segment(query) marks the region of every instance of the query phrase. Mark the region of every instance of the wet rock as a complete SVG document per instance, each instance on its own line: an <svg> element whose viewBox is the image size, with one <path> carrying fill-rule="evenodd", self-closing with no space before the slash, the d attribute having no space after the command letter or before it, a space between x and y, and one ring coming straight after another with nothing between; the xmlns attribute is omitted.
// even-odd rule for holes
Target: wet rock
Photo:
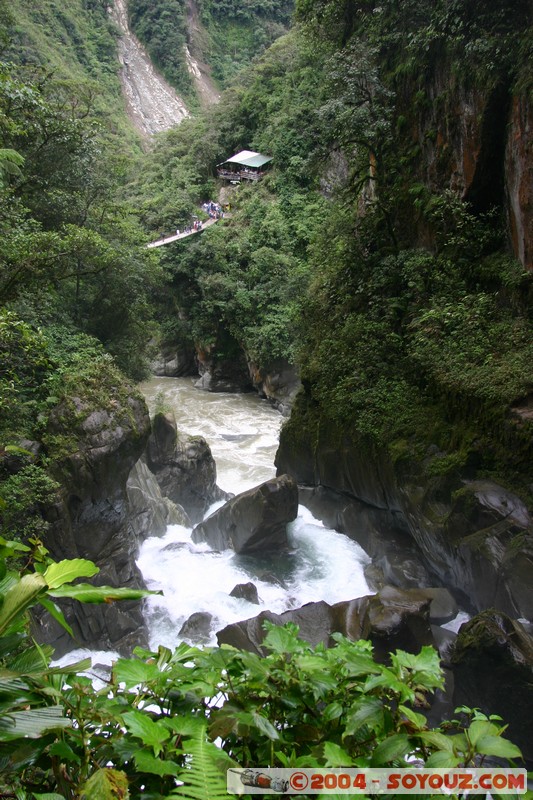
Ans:
<svg viewBox="0 0 533 800"><path fill-rule="evenodd" d="M155 415L152 424L152 433L148 441L145 457L150 471L154 474L163 496L167 497L177 505L183 507L193 523L199 521L211 504L228 496L216 484L216 466L207 442L202 437L179 434L173 416L169 414L160 413Z"/></svg>
<svg viewBox="0 0 533 800"><path fill-rule="evenodd" d="M258 392L260 396L267 399L285 416L289 415L296 396L301 387L301 383L296 368L283 359L273 360L267 367L261 367L249 360L248 366L251 378L254 387Z"/></svg>
<svg viewBox="0 0 533 800"><path fill-rule="evenodd" d="M128 475L144 449L150 429L148 411L143 398L117 373L103 369L100 378L102 389L110 399L106 407L96 407L91 384L79 383L77 395L66 399L51 412L49 424L50 445L48 454L53 464L52 475L62 484L61 497L57 504L48 508L44 514L49 527L45 543L54 559L84 558L94 561L101 570L93 583L144 589L144 582L135 562L138 552L138 538L130 520L130 509L126 489ZM75 635L74 641L48 615L39 613L35 617L35 631L39 641L53 644L57 658L75 647L84 646L94 649L115 650L128 655L135 645L147 646L147 634L140 601L96 606L65 601L61 605Z"/></svg>
<svg viewBox="0 0 533 800"><path fill-rule="evenodd" d="M214 345L197 351L197 364L200 378L195 384L196 388L211 392L247 392L254 391L244 352L241 347L227 332L220 330L217 341Z"/></svg>
<svg viewBox="0 0 533 800"><path fill-rule="evenodd" d="M294 479L284 475L266 482L257 487L237 495L207 519L194 528L191 539L195 542L206 542L215 549L222 550L230 548L237 553L246 554L283 549L288 546L286 526L297 517L298 507L298 489Z"/></svg>
<svg viewBox="0 0 533 800"><path fill-rule="evenodd" d="M533 107L526 93L513 97L508 133L505 160L506 193L509 228L514 254L526 269L533 269L533 189L531 179L531 156L533 148Z"/></svg>
<svg viewBox="0 0 533 800"><path fill-rule="evenodd" d="M179 635L189 640L194 643L203 644L207 643L210 639L211 627L213 620L213 616L207 612L194 612L185 622L180 629Z"/></svg>
<svg viewBox="0 0 533 800"><path fill-rule="evenodd" d="M455 680L454 700L456 704L479 708L485 713L499 714L509 725L507 736L521 748L526 759L533 762L533 741L531 737L531 721L533 717L533 639L525 630L521 624L502 613L494 610L486 610L462 625L456 640L451 659Z"/></svg>
<svg viewBox="0 0 533 800"><path fill-rule="evenodd" d="M533 575L533 519L523 502L509 491L491 481L465 479L457 472L439 476L432 468L434 459L443 459L437 448L428 447L426 458L421 463L402 458L393 462L386 452L374 452L370 460L361 449L361 443L321 420L308 399L300 393L288 423L283 427L276 462L278 470L290 474L308 489L300 488L300 500L328 524L354 538L372 558L388 582L403 585L445 586L450 588L466 607L479 611L489 607L499 608L514 618L533 619L533 594L530 589Z"/></svg>
<svg viewBox="0 0 533 800"><path fill-rule="evenodd" d="M150 365L152 373L157 376L174 377L180 377L197 375L198 371L195 359L195 351L193 346L185 343L176 343L172 345L167 345L163 347L158 355Z"/></svg>
<svg viewBox="0 0 533 800"><path fill-rule="evenodd" d="M130 519L132 527L140 541L150 536L160 536L164 534L168 525L177 524L190 527L190 520L184 509L177 505L167 498L163 497L157 480L144 461L140 459L134 466L128 478L127 485L127 493L130 509Z"/></svg>
<svg viewBox="0 0 533 800"><path fill-rule="evenodd" d="M230 591L230 596L242 599L254 604L259 604L259 600L257 588L252 582L250 582L243 584L238 584Z"/></svg>
<svg viewBox="0 0 533 800"><path fill-rule="evenodd" d="M417 653L422 645L434 643L429 621L429 610L431 598L418 594L415 590L400 590L389 587L390 591L331 605L324 602L309 603L299 608L277 614L266 611L253 618L229 625L217 633L217 641L264 655L263 641L265 636L262 623L266 620L279 625L293 622L299 626L300 636L314 646L320 643L330 646L334 643L331 634L338 631L352 640L369 639L373 642L377 659L386 660L388 653L398 648Z"/></svg>

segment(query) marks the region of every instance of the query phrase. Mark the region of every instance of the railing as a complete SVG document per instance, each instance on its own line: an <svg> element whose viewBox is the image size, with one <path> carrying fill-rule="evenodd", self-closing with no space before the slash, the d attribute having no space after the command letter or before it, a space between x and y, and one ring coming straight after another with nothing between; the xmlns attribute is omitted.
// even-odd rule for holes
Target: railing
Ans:
<svg viewBox="0 0 533 800"><path fill-rule="evenodd" d="M262 178L265 172L257 172L250 170L232 171L218 168L217 173L220 178L227 180L238 182L242 180L256 181Z"/></svg>

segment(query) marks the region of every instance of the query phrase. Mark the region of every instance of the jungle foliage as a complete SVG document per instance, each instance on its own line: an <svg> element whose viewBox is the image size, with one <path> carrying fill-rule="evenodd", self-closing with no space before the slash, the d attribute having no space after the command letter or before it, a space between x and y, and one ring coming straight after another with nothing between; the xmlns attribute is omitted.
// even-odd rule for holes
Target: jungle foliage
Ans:
<svg viewBox="0 0 533 800"><path fill-rule="evenodd" d="M472 452L477 468L528 493L519 472L531 455L531 424L514 417L510 409L527 401L532 388L531 277L509 253L502 167L504 158L505 118L514 92L528 92L525 76L531 72L531 14L528 4L425 3L307 2L299 0L295 10L300 26L278 41L224 93L222 106L172 133L154 154L147 175L136 188L137 198L158 197L142 210L146 223L171 227L171 196L184 199L175 209L179 224L191 213L187 198L207 199L215 194L214 165L242 147L272 154L274 168L260 185L231 193L232 219L201 239L164 254L164 267L173 290L167 313L180 306L180 333L207 344L219 341L221 326L257 360L283 355L299 367L308 396L332 422L381 446L395 448L395 441L411 442L413 455L423 443L434 443L445 452ZM451 140L457 135L462 97L485 98L494 121L485 145L488 160L464 198L449 188ZM164 159L170 159L171 171L163 176Z"/></svg>
<svg viewBox="0 0 533 800"><path fill-rule="evenodd" d="M152 59L172 85L184 96L193 107L199 105L194 93L186 58L185 47L199 60L209 65L214 79L221 87L225 87L236 75L289 28L293 9L293 0L270 0L264 3L253 0L198 0L188 3L184 0L131 0L128 5L131 26L140 39L145 44Z"/></svg>
<svg viewBox="0 0 533 800"><path fill-rule="evenodd" d="M291 624L282 628L266 623L265 657L228 647L198 649L182 643L173 652L161 646L156 652L137 650L133 658L116 660L109 676L94 683L90 659L65 666L51 665L50 650L28 640L25 617L33 605L41 604L68 628L56 601L67 596L83 602L108 602L148 593L94 586L74 581L94 575L98 568L84 559L53 562L38 539L30 547L0 538L0 790L23 800L72 800L76 798L116 800L166 800L183 797L193 800L216 800L227 797L226 770L237 767L365 767L404 766L407 755L431 767L446 768L481 764L492 755L514 766L521 762L520 750L505 737L501 720L466 708L457 709L458 718L430 729L424 712L434 691L444 684L437 651L425 646L417 656L398 649L386 664L375 661L369 641L353 642L336 633L334 648L312 647L298 637L298 628ZM26 560L22 572L7 565L14 558Z"/></svg>

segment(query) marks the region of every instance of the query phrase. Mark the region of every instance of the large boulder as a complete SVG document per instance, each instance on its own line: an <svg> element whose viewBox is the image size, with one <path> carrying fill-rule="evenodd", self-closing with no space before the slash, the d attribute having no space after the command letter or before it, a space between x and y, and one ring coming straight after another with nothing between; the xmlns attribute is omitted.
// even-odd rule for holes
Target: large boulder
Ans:
<svg viewBox="0 0 533 800"><path fill-rule="evenodd" d="M138 552L138 539L130 520L130 509L126 489L128 475L144 449L150 430L150 420L144 399L118 372L108 367L101 370L98 377L99 392L95 397L93 382L80 379L76 395L65 399L51 412L47 435L48 456L51 462L51 472L62 487L59 502L45 511L49 528L45 543L54 559L87 558L101 568L93 583L144 589L142 576L135 562ZM64 610L75 635L74 641L49 617L41 614L36 622L36 634L40 641L51 643L59 656L77 646L130 653L134 646L147 644L147 635L140 602L132 602L98 606L90 606L64 602Z"/></svg>
<svg viewBox="0 0 533 800"><path fill-rule="evenodd" d="M286 527L298 515L298 489L294 480L288 476L282 475L236 496L204 521L195 527L192 534L192 539L195 543L206 542L214 549L221 550L231 548L237 553L247 554L273 550L277 551L288 546Z"/></svg>
<svg viewBox="0 0 533 800"><path fill-rule="evenodd" d="M229 625L217 633L218 644L229 644L237 648L264 654L263 642L265 635L263 624L265 620L280 625L291 622L299 626L301 637L313 646L322 643L329 647L333 644L332 633L339 632L353 640L370 639L374 644L376 657L385 661L389 652L399 649L417 653L421 646L434 643L430 622L430 609L432 597L423 591L393 589L389 587L376 595L363 597L330 605L323 601L306 604L302 607L278 614L266 610L253 618Z"/></svg>
<svg viewBox="0 0 533 800"><path fill-rule="evenodd" d="M243 599L252 604L259 605L259 599L257 587L251 582L242 584L238 584L230 591L230 596L240 599Z"/></svg>
<svg viewBox="0 0 533 800"><path fill-rule="evenodd" d="M509 724L508 737L521 748L525 758L533 763L533 746L531 721L533 717L533 638L520 623L495 610L488 610L477 615L461 627L453 649L451 660L455 681L454 701L456 705L466 705L479 708L487 714L498 714Z"/></svg>
<svg viewBox="0 0 533 800"><path fill-rule="evenodd" d="M178 506L169 499L162 496L159 483L142 458L133 467L128 477L127 484L127 494L130 507L130 521L137 538L141 541L150 536L160 536L164 534L168 525L177 524L190 527L190 519L182 507Z"/></svg>
<svg viewBox="0 0 533 800"><path fill-rule="evenodd" d="M152 373L157 376L176 377L190 376L198 374L198 371L195 358L195 351L192 343L182 342L177 342L173 343L167 343L162 346L160 351L153 361L150 366Z"/></svg>
<svg viewBox="0 0 533 800"><path fill-rule="evenodd" d="M150 470L154 474L162 494L176 504L183 507L193 523L201 519L211 504L228 496L216 484L216 465L208 445L203 437L186 435L178 433L175 418L171 414L157 413L152 421L152 432L149 438L145 454L146 462Z"/></svg>
<svg viewBox="0 0 533 800"><path fill-rule="evenodd" d="M213 617L209 612L194 612L182 625L178 635L184 638L195 644L207 644L210 640Z"/></svg>

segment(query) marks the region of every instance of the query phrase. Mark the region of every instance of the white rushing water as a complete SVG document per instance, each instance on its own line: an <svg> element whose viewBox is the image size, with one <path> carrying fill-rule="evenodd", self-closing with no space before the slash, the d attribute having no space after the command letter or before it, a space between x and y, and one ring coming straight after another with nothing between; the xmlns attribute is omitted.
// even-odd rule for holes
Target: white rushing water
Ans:
<svg viewBox="0 0 533 800"><path fill-rule="evenodd" d="M147 620L154 649L159 643L173 648L182 638L178 631L192 613L202 611L213 615L213 631L219 630L227 624L254 616L266 609L279 613L311 601L323 600L329 603L352 599L370 592L363 573L364 565L370 561L363 550L347 537L325 527L301 506L299 516L289 527L290 553L259 556L238 556L232 551L212 552L206 544L192 544L191 529L170 525L164 538L147 538L141 549L138 564L149 587L162 590L165 596L150 598L147 604ZM253 394L214 394L195 389L193 379L154 378L140 386L152 411L158 397L174 410L179 430L186 433L205 436L217 465L217 482L224 490L237 494L275 476L274 460L282 418L270 405ZM229 596L235 584L249 582L256 584L261 605ZM216 644L214 632L209 643Z"/></svg>

